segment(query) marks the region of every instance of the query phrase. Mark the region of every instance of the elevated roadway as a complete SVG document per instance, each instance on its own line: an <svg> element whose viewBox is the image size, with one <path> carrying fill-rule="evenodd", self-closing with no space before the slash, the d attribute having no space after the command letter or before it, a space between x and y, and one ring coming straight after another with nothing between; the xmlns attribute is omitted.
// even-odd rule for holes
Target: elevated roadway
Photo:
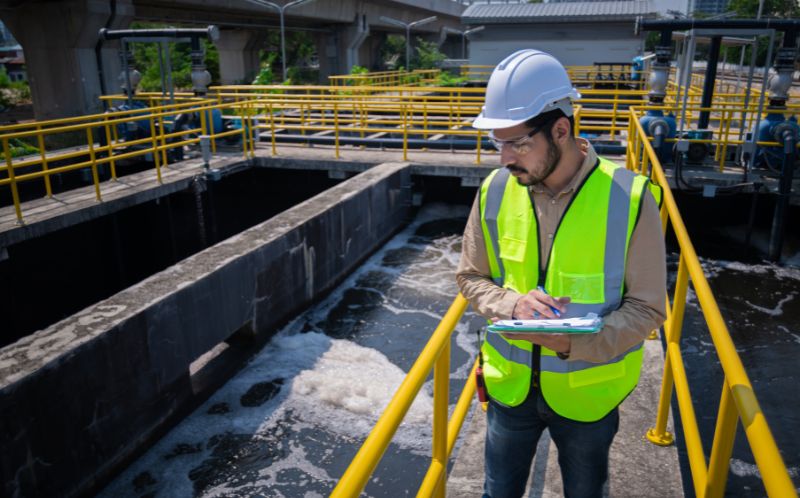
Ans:
<svg viewBox="0 0 800 498"><path fill-rule="evenodd" d="M38 0L0 0L0 17L24 48L36 119L49 119L103 111L99 96L120 91L120 59L117 42L101 42L97 34L101 28L125 29L134 21L141 21L188 25L217 25L222 29L219 41L221 83L226 84L250 82L259 69L259 51L264 47L268 31L279 29L279 17L275 9L263 8L244 0L70 0L60 1ZM411 36L438 40L443 27L458 28L464 6L454 0L314 0L285 11L286 30L305 30L313 33L319 58L321 80L332 74L348 73L352 65L373 66L379 63L379 49L388 33L400 33L401 29L381 21L380 15L408 22L436 15L438 20L413 31Z"/></svg>

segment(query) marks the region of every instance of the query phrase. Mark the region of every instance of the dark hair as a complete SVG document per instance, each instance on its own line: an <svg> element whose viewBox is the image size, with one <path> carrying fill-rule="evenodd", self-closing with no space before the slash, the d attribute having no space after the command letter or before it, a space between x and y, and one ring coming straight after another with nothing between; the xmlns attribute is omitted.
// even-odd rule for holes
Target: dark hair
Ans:
<svg viewBox="0 0 800 498"><path fill-rule="evenodd" d="M526 121L525 125L530 128L535 128L539 127L549 143L553 144L552 131L552 127L559 118L563 117L567 117L570 125L571 132L574 133L574 116L566 116L561 109L556 109L540 114Z"/></svg>

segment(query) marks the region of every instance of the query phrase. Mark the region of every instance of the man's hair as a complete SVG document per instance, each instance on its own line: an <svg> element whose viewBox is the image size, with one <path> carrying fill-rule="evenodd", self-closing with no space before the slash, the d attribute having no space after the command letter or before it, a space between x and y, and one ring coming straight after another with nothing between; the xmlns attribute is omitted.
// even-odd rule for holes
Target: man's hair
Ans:
<svg viewBox="0 0 800 498"><path fill-rule="evenodd" d="M570 127L571 135L574 134L574 116L566 116L561 109L556 109L540 114L526 121L525 125L530 128L540 127L547 141L552 144L554 142L552 136L552 128L557 120L562 117L567 117Z"/></svg>

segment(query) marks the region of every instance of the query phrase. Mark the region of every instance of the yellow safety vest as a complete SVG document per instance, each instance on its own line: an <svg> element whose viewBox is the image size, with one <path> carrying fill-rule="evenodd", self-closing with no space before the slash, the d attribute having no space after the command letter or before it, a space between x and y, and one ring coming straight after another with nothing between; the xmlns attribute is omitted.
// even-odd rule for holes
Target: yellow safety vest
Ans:
<svg viewBox="0 0 800 498"><path fill-rule="evenodd" d="M551 295L572 297L563 318L582 316L591 311L603 316L619 307L623 296L625 265L630 238L638 218L644 191L649 189L660 205L661 189L646 178L601 158L572 198L556 230L546 270L540 271L539 231L528 188L519 184L506 168L495 170L483 183L480 194L480 207L483 233L492 277L496 284L524 294L542 284ZM605 363L599 364L578 360L569 361L558 358L555 352L523 340L507 340L501 334L488 333L482 347L484 379L490 396L504 405L517 406L527 398L532 378L551 408L562 417L585 422L597 421L614 409L637 385L642 361L642 343Z"/></svg>

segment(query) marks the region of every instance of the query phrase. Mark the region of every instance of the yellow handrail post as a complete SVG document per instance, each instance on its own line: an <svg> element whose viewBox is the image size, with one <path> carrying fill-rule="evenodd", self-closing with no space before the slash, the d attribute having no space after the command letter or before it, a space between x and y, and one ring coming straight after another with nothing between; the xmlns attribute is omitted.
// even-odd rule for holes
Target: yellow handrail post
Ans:
<svg viewBox="0 0 800 498"><path fill-rule="evenodd" d="M246 103L245 105L239 105L237 106L240 112L241 126L242 134L242 138L243 154L245 159L247 158L250 151L249 137L252 132L251 128L251 124L249 120L249 110Z"/></svg>
<svg viewBox="0 0 800 498"><path fill-rule="evenodd" d="M477 130L476 139L476 159L475 164L481 165L481 157L482 143L481 130L479 129Z"/></svg>
<svg viewBox="0 0 800 498"><path fill-rule="evenodd" d="M37 141L40 151L41 158L42 164L42 170L46 173L48 169L45 144L43 135L41 125L37 125L36 129L38 133L37 136ZM50 175L47 173L44 177L46 192L48 198L52 198L52 190L51 186Z"/></svg>
<svg viewBox="0 0 800 498"><path fill-rule="evenodd" d="M672 444L674 440L673 435L666 431L666 427L673 387L672 363L669 348L665 355L664 373L662 379L662 385L657 412L656 426L648 431L646 435L648 440L655 444L663 446ZM680 258L673 302L672 312L664 326L667 343L679 344L685 306L685 301L688 288L688 270L683 253Z"/></svg>
<svg viewBox="0 0 800 498"><path fill-rule="evenodd" d="M448 339L444 346L435 365L434 374L433 426L432 459L446 469L447 463L447 425L448 420L450 355L451 344ZM439 478L433 496L440 498L445 498L446 482L444 471Z"/></svg>
<svg viewBox="0 0 800 498"><path fill-rule="evenodd" d="M255 105L252 101L248 103L246 110L246 114L249 126L247 133L249 137L249 157L254 158L256 154L255 150L257 141L260 140L259 135L259 123L257 117L257 110L255 109Z"/></svg>
<svg viewBox="0 0 800 498"><path fill-rule="evenodd" d="M97 168L96 157L94 149L94 139L91 127L87 127L86 130L87 140L89 151L93 181L95 189L96 199L98 202L102 201L100 190L99 181L99 177Z"/></svg>
<svg viewBox="0 0 800 498"><path fill-rule="evenodd" d="M723 385L709 466L705 498L722 498L726 485L730 459L732 454L738 420L736 407L732 399L729 386L726 378Z"/></svg>
<svg viewBox="0 0 800 498"><path fill-rule="evenodd" d="M7 168L14 205L17 218L17 223L21 225L25 223L22 216L20 200L15 175L8 138L3 137L2 142L3 152Z"/></svg>
<svg viewBox="0 0 800 498"><path fill-rule="evenodd" d="M116 172L115 162L113 158L114 149L112 140L112 136L109 123L108 125L108 117L104 118L104 123L105 133L107 145L107 156L109 160L111 176L112 180L116 181L118 180Z"/></svg>
<svg viewBox="0 0 800 498"><path fill-rule="evenodd" d="M406 161L408 160L408 135L407 106L404 102L401 107L402 118L403 128L403 160Z"/></svg>
<svg viewBox="0 0 800 498"><path fill-rule="evenodd" d="M165 135L164 116L162 111L158 111L159 125L159 135L161 146L161 161L163 165L168 166L169 163L167 153L167 144Z"/></svg>
<svg viewBox="0 0 800 498"><path fill-rule="evenodd" d="M340 158L339 129L338 103L338 100L334 100L334 118L335 140L335 158L338 159Z"/></svg>
<svg viewBox="0 0 800 498"><path fill-rule="evenodd" d="M157 180L159 184L163 184L161 174L159 153L158 148L158 144L155 129L155 121L152 115L149 118L151 135L153 159L157 174ZM202 112L201 115L201 127L204 129L202 117Z"/></svg>
<svg viewBox="0 0 800 498"><path fill-rule="evenodd" d="M618 90L615 90L613 94L612 120L611 121L610 140L614 140L616 132L616 126L618 103Z"/></svg>
<svg viewBox="0 0 800 498"><path fill-rule="evenodd" d="M268 110L270 117L271 139L271 147L273 156L277 155L276 146L276 127L275 122L272 102L270 100Z"/></svg>

